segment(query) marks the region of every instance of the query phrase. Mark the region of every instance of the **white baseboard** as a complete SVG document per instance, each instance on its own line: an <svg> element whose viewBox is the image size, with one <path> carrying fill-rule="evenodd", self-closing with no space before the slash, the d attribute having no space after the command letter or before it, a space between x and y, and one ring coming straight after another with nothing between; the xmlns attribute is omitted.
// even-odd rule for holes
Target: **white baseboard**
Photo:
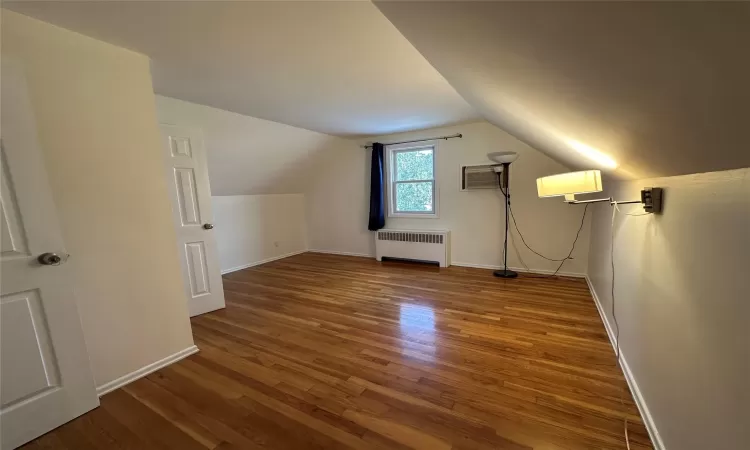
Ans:
<svg viewBox="0 0 750 450"><path fill-rule="evenodd" d="M334 255L353 256L358 257L375 258L375 254L368 254L348 252L333 251L329 250L315 249L310 249L306 251L313 253L330 254Z"/></svg>
<svg viewBox="0 0 750 450"><path fill-rule="evenodd" d="M451 265L463 267L486 269L490 269L494 270L503 269L503 266L495 265L478 264L462 262L452 262ZM517 272L550 275L554 273L552 270L530 269L515 267L509 267L509 269ZM557 275L567 277L586 278L586 275L582 273L564 272L558 272Z"/></svg>
<svg viewBox="0 0 750 450"><path fill-rule="evenodd" d="M652 416L637 384L622 349L620 349L620 357L623 373L634 399L648 432L652 442L656 450L667 450L663 442L657 429ZM596 306L606 330L613 348L616 352L617 344L617 339L614 331L604 311L598 296L588 276L584 276L588 285Z"/></svg>
<svg viewBox="0 0 750 450"><path fill-rule="evenodd" d="M223 275L229 273L256 266L277 260L282 259L303 253L307 252L307 250L301 250L277 256L263 260L242 265L222 270L221 273Z"/></svg>
<svg viewBox="0 0 750 450"><path fill-rule="evenodd" d="M185 349L175 353L160 360L145 366L137 370L100 386L96 388L97 394L100 397L112 391L150 374L162 368L172 364L187 357L199 351L198 347L194 345Z"/></svg>
<svg viewBox="0 0 750 450"><path fill-rule="evenodd" d="M349 252L332 251L328 250L315 249L311 249L307 252L316 253L338 255L362 257L371 258L375 258L375 255ZM486 269L490 269L495 270L504 268L502 266L478 264L462 262L451 262L451 265L462 267ZM554 273L554 271L548 270L538 270L534 269L528 270L525 268L509 267L509 269L519 272L547 275ZM580 278L584 278L587 276L583 273L563 272L558 272L558 275L562 276Z"/></svg>

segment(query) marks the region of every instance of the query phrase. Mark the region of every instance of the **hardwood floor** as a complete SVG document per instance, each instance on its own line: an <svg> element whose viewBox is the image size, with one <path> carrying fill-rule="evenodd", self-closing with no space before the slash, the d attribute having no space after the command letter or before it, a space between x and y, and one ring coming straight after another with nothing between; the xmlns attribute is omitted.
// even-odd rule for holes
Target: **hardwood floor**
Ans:
<svg viewBox="0 0 750 450"><path fill-rule="evenodd" d="M49 448L78 450L108 448L137 449L157 448L182 449L346 449L613 449L624 449L623 419L628 418L631 449L653 448L629 393L584 279L543 279L524 276L512 280L494 279L488 270L457 268L442 269L399 263L381 264L369 259L306 253L224 276L227 309L194 318L192 324L199 353L102 397L102 406L27 445L26 449Z"/></svg>

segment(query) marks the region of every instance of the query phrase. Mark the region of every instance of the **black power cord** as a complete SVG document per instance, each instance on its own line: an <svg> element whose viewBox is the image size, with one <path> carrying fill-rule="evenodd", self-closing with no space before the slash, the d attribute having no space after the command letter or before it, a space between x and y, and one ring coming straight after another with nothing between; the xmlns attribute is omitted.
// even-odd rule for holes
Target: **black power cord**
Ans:
<svg viewBox="0 0 750 450"><path fill-rule="evenodd" d="M580 236L580 234L585 223L585 219L589 205L591 204L587 203L585 206L580 225L568 255L562 259L554 259L545 256L531 248L526 242L518 226L512 210L512 206L505 192L502 187L502 182L500 182L500 190L503 195L508 201L512 221L515 229L525 247L533 253L547 260L560 263L553 274L541 276L527 276L531 278L551 278L556 276L566 261L572 259L572 253L574 252L575 246Z"/></svg>
<svg viewBox="0 0 750 450"><path fill-rule="evenodd" d="M555 262L563 262L569 259L573 259L574 258L568 257L561 259L555 259L547 257L536 251L529 246L526 242L523 236L518 227L512 210L512 206L510 206L511 219L512 219L514 226L523 244L533 253L539 256L544 259Z"/></svg>
<svg viewBox="0 0 750 450"><path fill-rule="evenodd" d="M560 270L564 264L568 259L574 259L571 257L575 247L578 240L583 227L585 223L585 219L588 207L589 207L590 203L587 203L584 208L584 211L582 216L581 223L577 232L570 251L567 257L561 261L559 265L553 274L544 276L537 276L534 278L548 278L555 277ZM512 215L512 209L511 211L511 217ZM515 218L514 220L514 226L515 224ZM519 229L516 227L517 231ZM520 230L519 233L520 236Z"/></svg>

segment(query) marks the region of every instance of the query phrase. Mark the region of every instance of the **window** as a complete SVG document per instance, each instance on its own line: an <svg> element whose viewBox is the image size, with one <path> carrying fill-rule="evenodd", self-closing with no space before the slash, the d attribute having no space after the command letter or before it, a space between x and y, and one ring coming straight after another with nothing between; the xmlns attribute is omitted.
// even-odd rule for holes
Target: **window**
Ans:
<svg viewBox="0 0 750 450"><path fill-rule="evenodd" d="M432 217L436 217L436 188L434 174L434 161L435 145L417 147L388 149L390 175L389 204L389 216Z"/></svg>

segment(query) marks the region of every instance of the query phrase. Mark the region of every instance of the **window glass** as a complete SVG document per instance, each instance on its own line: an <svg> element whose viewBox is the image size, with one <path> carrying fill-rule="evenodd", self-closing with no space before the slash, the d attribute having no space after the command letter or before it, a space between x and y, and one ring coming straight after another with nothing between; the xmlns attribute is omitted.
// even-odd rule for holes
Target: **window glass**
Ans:
<svg viewBox="0 0 750 450"><path fill-rule="evenodd" d="M396 183L395 201L396 205L395 212L433 212L433 190L434 186L432 181L426 182L418 182Z"/></svg>
<svg viewBox="0 0 750 450"><path fill-rule="evenodd" d="M412 151L395 152L395 161L396 177L394 181L427 180L432 180L434 176L433 171L433 150L431 148Z"/></svg>

